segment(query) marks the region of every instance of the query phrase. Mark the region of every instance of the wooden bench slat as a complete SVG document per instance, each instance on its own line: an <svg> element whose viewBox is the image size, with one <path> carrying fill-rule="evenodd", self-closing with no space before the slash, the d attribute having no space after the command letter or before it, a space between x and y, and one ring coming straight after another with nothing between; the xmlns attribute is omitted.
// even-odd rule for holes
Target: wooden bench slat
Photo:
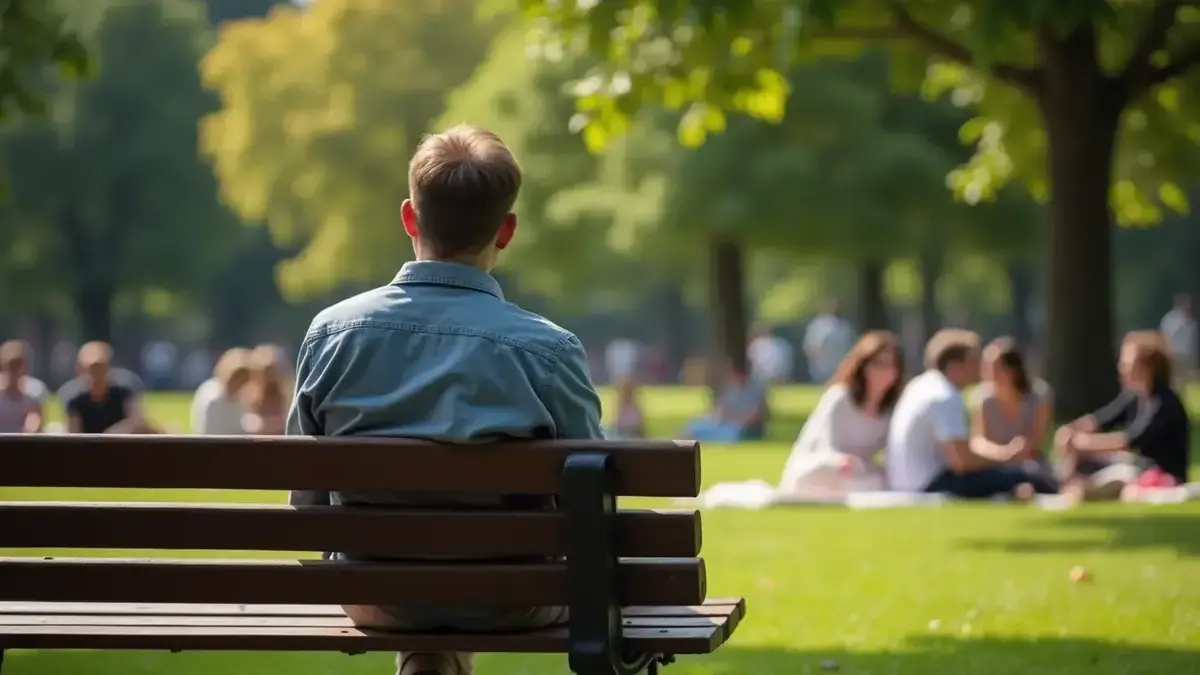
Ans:
<svg viewBox="0 0 1200 675"><path fill-rule="evenodd" d="M239 437L168 435L12 435L0 435L0 474L5 485L15 487L51 487L268 490L325 489L427 493L466 493L484 495L557 494L561 491L563 460L571 452L594 451L610 453L616 466L618 495L659 497L696 497L700 488L700 456L698 443L690 441L579 441L553 440L465 446L401 439L350 437Z"/></svg>
<svg viewBox="0 0 1200 675"><path fill-rule="evenodd" d="M5 626L143 626L246 627L312 627L351 628L355 625L347 616L254 616L202 615L198 616L116 615L65 615L43 614L29 615L0 616L0 632ZM722 626L726 617L696 616L692 617L632 617L624 620L624 626L637 628Z"/></svg>
<svg viewBox="0 0 1200 675"><path fill-rule="evenodd" d="M490 653L566 653L568 632L563 628L524 633L502 634L402 634L332 628L231 628L61 626L57 627L14 626L0 629L0 647L7 649L48 649L272 651L466 651ZM709 654L724 641L720 628L631 628L623 631L631 649L654 653Z"/></svg>
<svg viewBox="0 0 1200 675"><path fill-rule="evenodd" d="M347 562L311 560L111 559L100 558L0 558L0 600L33 600L55 602L113 602L319 604L531 606L567 604L567 569L564 563L526 564ZM620 565L622 604L667 605L693 605L705 601L705 573L702 559L695 558L672 559L626 559Z"/></svg>
<svg viewBox="0 0 1200 675"><path fill-rule="evenodd" d="M565 518L561 513L497 512L439 512L376 508L294 507L285 505L164 503L0 502L0 548L75 548L181 550L339 551L384 556L444 554L489 556L558 555L565 553ZM694 557L700 552L700 514L696 511L664 511L628 510L617 515L618 554L630 557Z"/></svg>
<svg viewBox="0 0 1200 675"><path fill-rule="evenodd" d="M342 607L335 605L224 604L140 603L22 602L0 602L0 616L51 614L94 615L116 614L120 615L183 616L218 615L241 616L345 616ZM707 599L703 605L677 606L629 606L622 609L624 616L664 617L719 616L730 614L743 600L736 598Z"/></svg>
<svg viewBox="0 0 1200 675"><path fill-rule="evenodd" d="M11 621L30 619L31 615L0 617L0 648L59 649L115 649L349 651L450 651L558 653L567 652L567 630L561 627L527 632L474 634L454 633L386 633L322 624L335 618L306 616L290 618L311 624L261 625L254 621L282 621L290 617L261 616L215 617L208 615L169 617L180 625L128 625L147 615L90 615L88 625L81 625L79 615L59 616L45 613L31 618L53 620L55 625L13 625ZM672 618L636 617L627 620L624 632L629 648L651 653L709 654L729 638L745 611L743 601L721 599L722 605L704 604L697 616ZM234 625L208 625L213 618L241 622ZM0 610L13 604L5 603Z"/></svg>

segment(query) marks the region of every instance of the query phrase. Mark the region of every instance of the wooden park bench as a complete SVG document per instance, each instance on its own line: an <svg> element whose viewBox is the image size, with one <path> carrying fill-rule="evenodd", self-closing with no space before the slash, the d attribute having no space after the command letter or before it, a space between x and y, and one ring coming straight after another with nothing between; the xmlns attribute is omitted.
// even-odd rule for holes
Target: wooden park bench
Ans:
<svg viewBox="0 0 1200 675"><path fill-rule="evenodd" d="M616 509L616 496L695 497L700 489L700 453L696 442L554 441L465 446L387 439L166 436L0 435L0 484L15 487L266 490L325 489L475 495L557 495L556 511L439 511L369 507L296 507L268 504L0 502L0 548L97 550L336 551L368 556L411 557L416 561L352 562L311 559L0 557L0 649L335 651L443 651L563 653L579 675L628 675L671 662L676 654L710 654L728 639L746 611L742 599L708 600L698 512ZM340 605L481 606L568 606L570 621L563 627L495 633L391 632L355 629ZM437 556L489 556L499 562L442 561Z"/></svg>

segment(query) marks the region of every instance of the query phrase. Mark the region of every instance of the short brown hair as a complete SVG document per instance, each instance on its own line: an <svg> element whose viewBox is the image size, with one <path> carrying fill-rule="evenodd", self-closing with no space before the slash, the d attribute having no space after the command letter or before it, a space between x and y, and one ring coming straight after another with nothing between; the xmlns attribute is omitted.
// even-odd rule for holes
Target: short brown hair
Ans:
<svg viewBox="0 0 1200 675"><path fill-rule="evenodd" d="M949 364L966 361L970 356L979 352L980 348L980 339L977 333L962 329L943 329L935 333L926 345L924 360L926 368L938 370L944 372Z"/></svg>
<svg viewBox="0 0 1200 675"><path fill-rule="evenodd" d="M1128 332L1123 341L1123 346L1132 348L1134 352L1134 365L1145 368L1151 376L1153 387L1161 387L1170 385L1172 375L1171 370L1171 355L1166 341L1159 331L1147 330Z"/></svg>
<svg viewBox="0 0 1200 675"><path fill-rule="evenodd" d="M880 411L890 411L894 406L904 386L903 359L897 338L890 331L870 331L860 338L841 362L830 380L830 384L841 384L847 388L855 405L862 407L866 401L866 367L879 354L887 352L892 356L897 372L896 382L885 392L880 402Z"/></svg>
<svg viewBox="0 0 1200 675"><path fill-rule="evenodd" d="M27 359L27 349L25 343L20 340L9 340L0 345L0 367L8 367L24 365Z"/></svg>
<svg viewBox="0 0 1200 675"><path fill-rule="evenodd" d="M409 190L421 239L432 256L445 258L480 252L492 241L515 203L522 181L521 170L507 146L493 133L479 127L460 125L440 134L424 137L409 165Z"/></svg>

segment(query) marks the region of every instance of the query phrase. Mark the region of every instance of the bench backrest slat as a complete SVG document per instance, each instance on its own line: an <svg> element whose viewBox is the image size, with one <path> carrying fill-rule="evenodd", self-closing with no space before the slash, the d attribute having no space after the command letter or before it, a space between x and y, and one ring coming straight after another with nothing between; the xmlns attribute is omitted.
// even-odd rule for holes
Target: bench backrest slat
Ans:
<svg viewBox="0 0 1200 675"><path fill-rule="evenodd" d="M422 511L369 508L302 507L251 504L0 502L0 547L17 548L308 551L334 551L380 556L459 555L486 556L549 556L565 554L565 516L559 512L477 512ZM622 510L617 519L618 554L627 557L694 557L700 552L700 515L695 511L654 512Z"/></svg>
<svg viewBox="0 0 1200 675"><path fill-rule="evenodd" d="M312 560L299 561L167 560L1 558L0 563L0 601L219 603L258 604L357 604L443 606L551 606L568 604L566 564L497 565L430 563L353 563ZM702 603L706 593L703 561L695 559L638 559L620 564L620 599L624 605L690 605Z"/></svg>
<svg viewBox="0 0 1200 675"><path fill-rule="evenodd" d="M617 494L628 496L665 497L696 497L700 488L700 459L698 443L683 441L540 441L471 445L451 445L412 440L375 438L239 437L152 435L0 435L0 482L11 487L60 487L262 490L327 489L421 493L466 493L478 495L547 495L561 492L563 459L572 452L599 451L612 455L617 471Z"/></svg>

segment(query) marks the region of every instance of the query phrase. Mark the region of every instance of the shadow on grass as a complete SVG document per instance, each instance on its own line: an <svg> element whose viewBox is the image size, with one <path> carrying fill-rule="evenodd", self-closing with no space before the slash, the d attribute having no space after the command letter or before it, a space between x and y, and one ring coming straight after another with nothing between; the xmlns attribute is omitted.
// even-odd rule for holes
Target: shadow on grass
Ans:
<svg viewBox="0 0 1200 675"><path fill-rule="evenodd" d="M684 661L686 670L693 674L716 675L814 675L836 671L848 675L1074 675L1111 675L1137 673L1195 672L1200 663L1200 650L1179 650L1112 643L1095 640L1051 637L1036 639L987 638L958 638L946 636L922 636L908 639L890 651L794 651L783 649L726 648L711 656Z"/></svg>
<svg viewBox="0 0 1200 675"><path fill-rule="evenodd" d="M1049 538L1052 533L1045 533L1046 539L1036 536L1020 539L970 540L961 543L970 548L996 550L1019 553L1122 551L1171 548L1183 557L1200 557L1200 513L1174 513L1154 514L1140 510L1126 515L1073 515L1047 521L1036 527L1058 530L1052 534L1062 535L1062 528L1077 528L1092 530L1089 536L1067 539L1059 537Z"/></svg>
<svg viewBox="0 0 1200 675"><path fill-rule="evenodd" d="M1087 639L1049 637L1034 639L988 638L959 638L944 636L914 636L888 651L798 650L728 646L709 656L684 658L662 671L664 675L814 675L829 672L862 675L1110 675L1174 673L1195 673L1200 665L1200 649L1184 650L1138 646ZM136 672L148 675L196 675L219 672L241 672L259 675L373 674L384 675L392 671L391 659L382 654L354 657L331 654L272 654L188 653L177 655L150 653L14 652L7 661L4 675L112 675ZM484 655L476 668L481 675L502 674L545 675L569 673L565 656Z"/></svg>

